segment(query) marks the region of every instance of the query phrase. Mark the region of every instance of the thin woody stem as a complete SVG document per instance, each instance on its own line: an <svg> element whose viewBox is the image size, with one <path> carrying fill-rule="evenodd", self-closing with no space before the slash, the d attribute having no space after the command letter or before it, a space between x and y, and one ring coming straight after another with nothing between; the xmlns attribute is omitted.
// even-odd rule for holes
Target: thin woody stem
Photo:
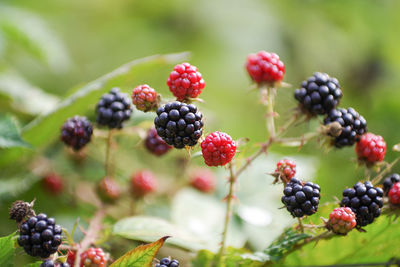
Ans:
<svg viewBox="0 0 400 267"><path fill-rule="evenodd" d="M113 130L109 130L107 138L106 149L105 167L106 176L108 176L112 177L112 173L111 158L111 150L112 142Z"/></svg>

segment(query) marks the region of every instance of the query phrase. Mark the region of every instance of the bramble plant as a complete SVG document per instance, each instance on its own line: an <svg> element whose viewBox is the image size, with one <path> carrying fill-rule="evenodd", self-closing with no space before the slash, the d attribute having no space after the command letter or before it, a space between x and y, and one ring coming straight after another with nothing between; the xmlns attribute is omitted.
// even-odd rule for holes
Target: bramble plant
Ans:
<svg viewBox="0 0 400 267"><path fill-rule="evenodd" d="M0 263L11 263L15 242L29 255L40 260L28 266L55 267L154 266L159 267L200 266L280 266L286 258L311 245L319 246L319 242L365 234L367 225L374 224L383 216L398 215L400 202L400 175L389 173L399 158L390 163L384 161L387 146L383 137L367 132L367 120L352 108L341 108L340 103L344 95L337 79L325 73L317 72L301 83L293 94L299 106L286 108L292 114L283 125L276 125L275 99L280 90L288 90L289 85L283 82L286 67L277 54L262 51L248 56L245 67L259 92L261 104L265 106L268 137L251 156L244 156L247 144L242 140L230 136L227 128L209 133L206 116L201 112L204 101L198 98L205 87L205 81L196 67L188 63L175 65L166 82L175 99L164 98L151 85L128 82L115 86L137 64L147 64L142 62L129 64L100 79L99 84L83 88L66 100L60 109L38 118L31 128L36 134L42 121L53 120L55 115L70 116L68 106L80 101L96 107L88 118L80 115L64 118L59 139L69 148L68 153L77 159L93 158L104 165L101 179L96 182L86 183L47 171L39 171L44 176L42 184L46 190L56 196L72 195L78 201L89 203L96 210L86 229L78 220L70 231L55 223L55 219L43 213L36 214L34 204L18 200L10 208L10 218L16 221L16 233L0 239ZM282 186L281 204L295 220L265 251L253 251L251 247L232 247L232 228L236 219L235 206L238 200L239 178L262 156L268 156L269 150L273 145L296 146L300 149L312 139L317 140L324 149L342 149L355 145L355 154L361 167L365 169L365 176L359 182L344 189L340 200L324 199L324 189L307 177L300 177L301 163L286 158L277 162L275 169L264 169L272 177L270 186ZM197 195L199 201L189 208L197 209L196 205L217 190L217 178L213 171L226 172L227 192L217 192L224 202L225 213L203 210L202 217L217 216L221 226L218 246L207 247L189 233L177 228L161 216L154 217L155 212L145 212L146 205L158 210L182 190ZM151 169L132 169L129 162L124 163L132 176L121 179L116 163L121 157L117 150L121 137L132 137L140 140L139 145L128 142L129 149L143 149L140 153L153 154ZM179 180L172 182L156 171L159 160L172 161L176 162L176 176ZM137 247L122 255L114 254L113 246L118 246L118 237L149 243ZM313 120L321 123L314 131L289 137L290 129ZM165 55L147 59L150 64L170 64L180 62L183 55ZM163 245L176 247L193 252L181 259L182 253L175 250L165 250L163 256L156 256ZM190 171L191 161L203 156L203 168ZM130 120L140 113L149 113L133 126ZM97 125L88 121L95 113ZM73 236L78 228L84 236ZM44 160L45 169L51 164ZM190 186L197 190L186 191ZM201 229L202 225L192 226Z"/></svg>

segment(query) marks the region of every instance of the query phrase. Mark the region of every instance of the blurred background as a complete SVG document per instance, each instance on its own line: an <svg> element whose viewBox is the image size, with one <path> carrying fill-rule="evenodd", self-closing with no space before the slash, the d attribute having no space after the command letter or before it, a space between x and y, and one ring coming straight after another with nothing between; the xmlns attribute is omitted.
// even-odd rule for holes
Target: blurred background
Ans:
<svg viewBox="0 0 400 267"><path fill-rule="evenodd" d="M207 120L205 133L220 130L227 132L235 139L246 137L251 141L242 151L248 155L268 136L264 121L265 109L259 102L258 92L249 90L251 83L244 68L247 55L262 50L277 52L286 66L285 81L293 87L279 89L277 103L279 124L289 118L296 104L292 94L302 81L318 70L338 78L344 93L340 106L354 108L367 119L369 131L383 136L388 144L387 161L392 161L396 156L391 147L400 141L400 81L399 16L400 2L394 0L372 1L310 1L213 0L193 1L176 0L118 1L97 0L77 1L49 1L2 0L0 4L0 112L15 117L22 128L39 115L52 110L61 100L70 95L83 85L134 59L159 54L189 51L191 55L189 62L198 67L207 84L201 96L205 103L199 104ZM334 196L340 197L343 189L363 178L364 169L356 166L354 148L334 149L327 154L315 140L301 149L273 146L271 158L258 160L253 169L241 177L242 201L243 206L255 204L263 214L250 216L267 216L266 221L250 229L247 236L231 240L231 244L262 250L280 233L276 229L292 223L283 210L273 211L278 207L280 190L269 189L271 178L264 174L272 171L276 161L285 156L297 159L301 179L317 181L322 187L323 201L332 201ZM96 181L104 175L100 156L88 159L84 166L77 165L72 161L58 140L60 122L53 127L54 131L48 143L31 149L28 156L12 159L13 148L0 150L0 211L5 215L10 204L14 199L37 200L37 208L55 215L70 228L77 217L93 212L90 205L79 203L74 196L55 197L44 192L40 185L40 178L30 172L44 161L48 171L56 171L72 184L79 180ZM169 178L178 176L169 168L169 161L178 164L185 153L175 151L164 160L145 155L138 137L121 137L117 158L119 181L127 181L133 171L142 168L152 168L167 187ZM126 93L140 83L147 82L168 99L172 97L166 85L166 79L173 65L156 72L147 72L145 78L133 76L132 83L122 88ZM170 219L174 214L169 206L158 200L149 199L144 213ZM213 200L219 203L226 189L224 182L225 171L221 168L216 171L220 184ZM153 116L136 111L129 125L148 125ZM296 127L291 133L313 131L320 123L316 120ZM0 234L5 235L15 230L14 223L3 218L0 222ZM94 121L94 102L79 111ZM103 150L103 140L97 140L89 149L89 155ZM238 228L246 219L246 212L238 212L237 220ZM193 158L191 167L203 164L201 159ZM263 239L256 238L260 232L264 233Z"/></svg>

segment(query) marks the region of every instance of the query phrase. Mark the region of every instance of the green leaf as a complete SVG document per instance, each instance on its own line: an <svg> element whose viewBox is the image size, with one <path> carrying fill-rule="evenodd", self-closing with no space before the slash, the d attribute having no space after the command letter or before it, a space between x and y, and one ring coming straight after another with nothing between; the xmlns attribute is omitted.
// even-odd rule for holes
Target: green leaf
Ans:
<svg viewBox="0 0 400 267"><path fill-rule="evenodd" d="M9 116L1 116L0 119L0 148L22 147L29 147L29 144L24 141L21 137L19 133L20 132L16 122L16 120Z"/></svg>
<svg viewBox="0 0 400 267"><path fill-rule="evenodd" d="M29 189L35 183L43 177L32 175L34 174L28 174L22 177L16 177L9 179L0 179L0 204L4 201L12 199Z"/></svg>
<svg viewBox="0 0 400 267"><path fill-rule="evenodd" d="M14 254L15 248L13 239L15 235L15 233L11 234L11 235L0 238L0 266L5 267L12 267L15 265L13 264Z"/></svg>
<svg viewBox="0 0 400 267"><path fill-rule="evenodd" d="M166 236L153 243L145 245L142 245L128 252L114 262L110 267L150 267L152 263L154 258L168 237Z"/></svg>
<svg viewBox="0 0 400 267"><path fill-rule="evenodd" d="M37 261L39 262L31 263L24 266L26 267L40 267L40 266L42 263L42 261Z"/></svg>
<svg viewBox="0 0 400 267"><path fill-rule="evenodd" d="M187 250L198 250L206 246L200 242L197 237L190 233L179 228L175 225L165 220L158 218L146 216L135 216L120 220L114 225L113 234L129 239L147 242L152 242L160 236L170 236L174 237L167 241L167 243L181 248Z"/></svg>
<svg viewBox="0 0 400 267"><path fill-rule="evenodd" d="M241 249L230 247L228 247L225 255L222 260L222 266L227 267L246 267L244 266L251 267L258 267L263 265L266 261L265 256L257 255L252 254L251 252L245 249ZM215 266L216 255L211 252L212 251L206 250L200 250L197 255L192 261L192 267L210 267Z"/></svg>

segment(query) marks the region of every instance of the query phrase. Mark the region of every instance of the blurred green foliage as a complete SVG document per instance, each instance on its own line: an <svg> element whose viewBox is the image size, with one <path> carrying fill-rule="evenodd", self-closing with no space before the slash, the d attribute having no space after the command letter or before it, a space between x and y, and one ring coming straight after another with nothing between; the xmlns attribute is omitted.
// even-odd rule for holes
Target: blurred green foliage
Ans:
<svg viewBox="0 0 400 267"><path fill-rule="evenodd" d="M32 129L28 124L39 114L52 110L58 102L74 94L87 83L134 59L156 54L191 51L190 62L198 67L207 82L201 98L206 102L200 105L206 119L206 132L217 130L227 131L234 138L248 137L251 143L241 150L247 156L268 134L263 123L265 111L259 103L257 92L248 90L251 83L244 69L247 54L261 50L277 52L286 66L285 80L294 87L280 89L277 101L278 123L285 121L291 114L291 110L296 104L292 96L294 88L315 71L323 71L338 78L343 89L342 107L352 106L367 119L369 130L384 137L388 145L387 160L392 161L397 155L389 148L400 141L400 93L399 87L400 57L398 28L400 24L400 2L393 0L374 1L370 0L294 1L226 0L182 1L134 0L43 1L3 0L0 4L0 112L13 114L20 122L23 129ZM27 135L27 141L34 145L35 149L13 148L0 150L0 194L0 212L5 215L9 205L16 197L30 200L37 197L36 208L56 215L67 228L72 226L77 217L83 216L82 224L94 208L68 196L54 197L45 193L38 182L40 178L32 173L32 154L37 153L50 162L45 168L61 173L71 184L80 180L96 181L104 175L102 164L105 142L100 138L89 147L89 153L96 156L87 160L83 166L72 162L56 139L62 120L51 120L43 129L39 128ZM331 150L328 154L314 141L300 149L272 147L273 153L286 156L309 156L315 159L298 168L316 170L303 172L313 177L299 177L317 181L322 187L322 202L332 201L334 196L340 197L342 190L363 178L364 170L356 167L354 149ZM179 176L179 159L186 154L175 151L162 160L146 155L138 137L120 135L119 140L117 179L125 183L133 171L142 168L154 168L166 190L171 189L171 175ZM118 79L105 86L104 90L114 83L122 84L124 91L129 92L137 84L147 82L167 98L172 98L165 83L172 65L160 68L144 67L124 81ZM250 189L252 180L263 180L268 184L272 180L263 173L271 172L275 158L257 162L258 175L250 171L242 176ZM149 216L161 214L170 220L171 209L162 200L151 200L145 212ZM152 117L136 111L130 124L148 127ZM95 96L84 105L80 104L77 111L94 119ZM268 192L279 198L279 190L265 188L258 198L243 200L245 204L264 202L261 207L267 206L267 197L263 200L262 193ZM288 262L295 263L321 263L307 253L312 248L306 248L306 256L294 255ZM11 221L4 219L0 221L0 234L5 236L16 229ZM315 121L295 127L291 134L313 130L319 123ZM282 213L274 216L273 226L287 225L289 219L283 219ZM223 181L224 173L220 169L221 182L215 200L222 197L225 189ZM332 244L325 253L335 254L340 245ZM247 230L252 239L261 227ZM193 164L203 165L201 159L193 158ZM260 240L252 240L252 246L260 247ZM73 115L61 109L63 116ZM238 217L236 224L244 223ZM373 231L378 234L381 225ZM177 167L171 170L171 162ZM271 236L264 248L272 241Z"/></svg>

